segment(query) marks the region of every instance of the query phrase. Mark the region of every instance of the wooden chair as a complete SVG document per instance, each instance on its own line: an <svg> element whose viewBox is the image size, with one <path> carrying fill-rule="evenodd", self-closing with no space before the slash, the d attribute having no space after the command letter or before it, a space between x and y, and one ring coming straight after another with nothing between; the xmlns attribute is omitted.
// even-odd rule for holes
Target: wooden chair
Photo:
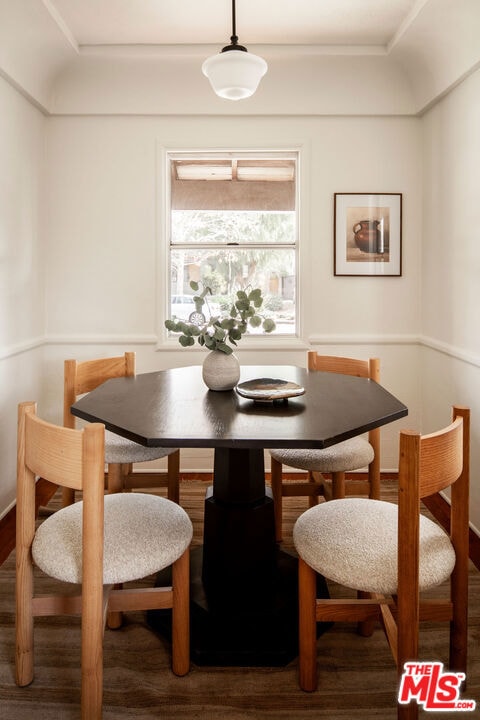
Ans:
<svg viewBox="0 0 480 720"><path fill-rule="evenodd" d="M443 430L424 436L408 431L400 432L399 489L398 505L365 498L349 498L320 504L302 514L294 527L294 542L299 555L299 606L300 628L299 653L300 687L308 692L317 687L316 621L357 621L361 624L381 621L401 678L405 662L418 660L419 621L428 620L450 622L450 670L465 674L467 657L468 567L469 553L469 409L454 407L453 422ZM451 486L450 534L420 512L420 500ZM327 578L357 591L357 599L316 599L316 571ZM450 578L450 596L444 600L421 598L420 593ZM417 718L418 706L416 702L398 705L398 717L404 720Z"/></svg>
<svg viewBox="0 0 480 720"><path fill-rule="evenodd" d="M274 504L276 536L277 542L282 542L282 497L287 496L309 496L310 506L316 505L321 494L327 499L342 498L346 495L367 493L370 498L380 498L380 429L376 428L368 433L368 440L362 436L353 438L326 449L270 449L271 461L271 485ZM379 360L375 358L367 360L330 356L323 356L310 350L307 354L307 366L310 371L319 371L343 374L366 378L379 382L380 378L380 369ZM282 478L282 465L308 471L308 482L283 483ZM348 471L358 470L368 466L368 480L346 479L344 474ZM331 474L331 483L323 474Z"/></svg>
<svg viewBox="0 0 480 720"><path fill-rule="evenodd" d="M108 492L117 492L128 489L167 486L167 493L169 500L179 503L179 450L174 448L148 448L106 430L105 437L105 460L108 466L107 479ZM74 359L66 360L64 364L64 427L76 428L76 420L69 410L80 395L91 391L107 380L119 377L130 377L135 375L135 352L126 352L123 356L95 359L80 362ZM132 463L149 461L168 456L168 473L132 473ZM74 501L74 492L66 487L63 502L64 507Z"/></svg>
<svg viewBox="0 0 480 720"><path fill-rule="evenodd" d="M18 428L18 461L16 567L16 683L22 687L33 682L33 616L64 614L82 614L81 649L81 716L83 720L97 720L102 717L103 635L106 611L141 610L156 608L173 608L172 633L172 669L176 675L185 675L189 669L189 547L192 536L192 525L186 513L178 504L152 494L132 493L104 494L104 425L92 424L82 430L74 430L50 424L37 417L35 403L27 402L19 405ZM40 476L55 484L83 492L83 499L51 515L35 530L35 476ZM33 563L49 576L68 583L81 584L81 595L35 596ZM145 577L172 565L172 587L112 590L111 585Z"/></svg>

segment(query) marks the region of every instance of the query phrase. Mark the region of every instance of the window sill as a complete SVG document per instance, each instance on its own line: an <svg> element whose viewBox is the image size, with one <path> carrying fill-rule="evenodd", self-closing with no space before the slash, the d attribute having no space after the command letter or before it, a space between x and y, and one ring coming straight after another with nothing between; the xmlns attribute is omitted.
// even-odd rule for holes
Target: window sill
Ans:
<svg viewBox="0 0 480 720"><path fill-rule="evenodd" d="M302 338L282 335L274 336L263 336L248 338L243 338L234 352L240 351L261 352L292 351L300 351L304 352L311 348ZM199 353L205 354L206 349L196 344L188 348L184 348L179 344L177 339L169 338L156 343L156 351Z"/></svg>

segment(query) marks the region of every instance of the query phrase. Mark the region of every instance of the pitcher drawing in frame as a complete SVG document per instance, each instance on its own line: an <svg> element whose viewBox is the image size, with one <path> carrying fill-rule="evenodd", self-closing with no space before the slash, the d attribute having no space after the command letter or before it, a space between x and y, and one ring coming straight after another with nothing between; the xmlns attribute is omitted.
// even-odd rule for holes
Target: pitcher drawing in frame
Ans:
<svg viewBox="0 0 480 720"><path fill-rule="evenodd" d="M334 193L334 275L341 276L401 276L402 205L402 193Z"/></svg>

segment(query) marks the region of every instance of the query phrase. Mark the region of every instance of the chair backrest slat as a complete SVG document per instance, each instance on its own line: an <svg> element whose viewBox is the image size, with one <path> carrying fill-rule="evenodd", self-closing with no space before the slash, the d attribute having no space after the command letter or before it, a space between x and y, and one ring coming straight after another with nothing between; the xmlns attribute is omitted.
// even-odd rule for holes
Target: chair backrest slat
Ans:
<svg viewBox="0 0 480 720"><path fill-rule="evenodd" d="M36 403L28 402L19 406L18 466L28 469L35 476L39 476L57 485L81 491L87 482L100 482L103 491L104 425L94 422L84 429L78 431L51 424L36 416Z"/></svg>
<svg viewBox="0 0 480 720"><path fill-rule="evenodd" d="M82 436L75 431L65 428L54 427L33 415L27 415L25 421L26 444L25 463L35 474L55 484L81 490L83 483L82 452ZM67 429L69 432L60 432Z"/></svg>
<svg viewBox="0 0 480 720"><path fill-rule="evenodd" d="M334 356L321 355L314 351L307 352L308 369L349 375L368 378L370 375L369 360L365 360L353 358Z"/></svg>
<svg viewBox="0 0 480 720"><path fill-rule="evenodd" d="M133 377L135 373L135 352L127 352L120 356L81 361L73 359L66 360L64 364L64 418L63 423L65 427L75 428L75 419L70 412L70 408L80 395L91 391L107 380L122 377Z"/></svg>
<svg viewBox="0 0 480 720"><path fill-rule="evenodd" d="M418 502L423 498L441 491L457 482L462 475L464 468L465 439L467 435L463 415L455 415L453 420L448 426L437 432L424 435L403 429L400 433L399 472L399 489L401 493L410 492L415 484L417 488Z"/></svg>
<svg viewBox="0 0 480 720"><path fill-rule="evenodd" d="M458 480L461 474L463 466L463 421L462 417L457 417L451 425L443 431L423 436L421 440L420 469L420 483L419 492L421 498L431 495L448 487Z"/></svg>

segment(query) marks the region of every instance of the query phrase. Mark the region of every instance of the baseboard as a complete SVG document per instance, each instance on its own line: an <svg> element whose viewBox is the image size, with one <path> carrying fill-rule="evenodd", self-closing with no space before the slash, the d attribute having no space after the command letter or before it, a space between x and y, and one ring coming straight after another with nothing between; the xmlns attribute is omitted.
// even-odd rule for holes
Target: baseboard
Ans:
<svg viewBox="0 0 480 720"><path fill-rule="evenodd" d="M14 506L0 521L0 566L4 563L14 549L16 544L16 507ZM51 499L57 490L57 486L41 478L36 482L36 494L35 507L37 516L39 507L48 505Z"/></svg>

